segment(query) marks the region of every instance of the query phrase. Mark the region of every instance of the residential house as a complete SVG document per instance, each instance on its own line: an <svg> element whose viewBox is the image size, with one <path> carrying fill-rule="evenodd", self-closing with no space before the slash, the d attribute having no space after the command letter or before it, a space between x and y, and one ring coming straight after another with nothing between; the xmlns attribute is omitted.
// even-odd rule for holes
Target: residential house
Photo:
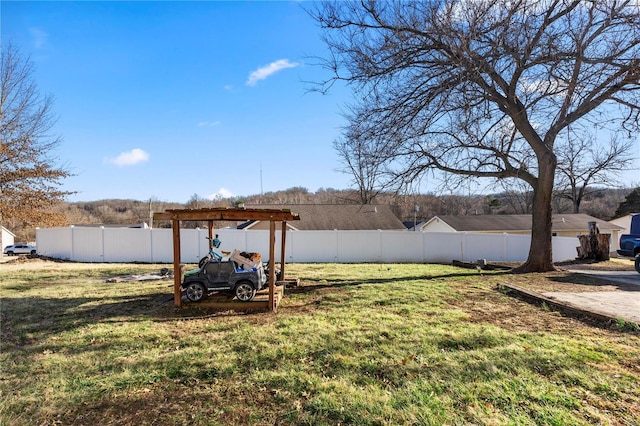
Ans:
<svg viewBox="0 0 640 426"><path fill-rule="evenodd" d="M14 234L6 228L4 226L0 226L0 254L1 256L4 249L4 248L15 243L15 234Z"/></svg>
<svg viewBox="0 0 640 426"><path fill-rule="evenodd" d="M434 217L425 223L419 230L426 232L464 232L521 234L526 235L531 233L532 215L480 215L454 216L444 215ZM611 234L612 251L613 249L613 242L618 240L622 227L585 214L554 214L552 218L552 231L554 236L560 236L575 237L589 233L589 222L595 222L601 234Z"/></svg>
<svg viewBox="0 0 640 426"><path fill-rule="evenodd" d="M287 222L287 230L406 230L405 226L395 215L388 206L382 205L323 204L246 204L245 208L284 209L289 209L300 216L300 221ZM249 221L238 225L238 229L254 230L259 229L269 229L269 221ZM276 225L280 230L280 223Z"/></svg>
<svg viewBox="0 0 640 426"><path fill-rule="evenodd" d="M631 217L637 213L631 213L626 215L609 221L610 224L616 225L622 228L619 233L619 235L628 234L630 233L631 221ZM613 241L611 243L612 250L616 250L620 248L619 243L619 237Z"/></svg>

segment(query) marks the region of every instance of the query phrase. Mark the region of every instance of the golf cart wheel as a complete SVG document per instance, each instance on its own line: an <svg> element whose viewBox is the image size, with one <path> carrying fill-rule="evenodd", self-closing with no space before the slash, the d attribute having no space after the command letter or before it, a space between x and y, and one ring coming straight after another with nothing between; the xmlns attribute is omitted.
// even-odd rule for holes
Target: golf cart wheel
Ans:
<svg viewBox="0 0 640 426"><path fill-rule="evenodd" d="M255 297L256 291L251 283L245 281L238 284L235 289L235 294L238 300L245 302L251 301Z"/></svg>
<svg viewBox="0 0 640 426"><path fill-rule="evenodd" d="M202 283L194 282L187 285L185 292L188 300L192 302L197 302L203 299L206 294L205 286Z"/></svg>
<svg viewBox="0 0 640 426"><path fill-rule="evenodd" d="M640 254L635 257L635 268L636 272L640 273Z"/></svg>

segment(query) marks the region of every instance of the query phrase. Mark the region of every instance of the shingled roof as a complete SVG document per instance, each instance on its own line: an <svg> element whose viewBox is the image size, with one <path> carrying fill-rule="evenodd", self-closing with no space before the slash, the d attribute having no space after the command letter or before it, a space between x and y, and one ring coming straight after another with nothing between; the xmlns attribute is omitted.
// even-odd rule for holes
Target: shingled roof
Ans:
<svg viewBox="0 0 640 426"><path fill-rule="evenodd" d="M300 216L300 221L287 223L292 229L301 230L401 230L406 230L405 226L393 213L388 206L382 205L314 204L246 204L245 208L268 208L289 209ZM256 222L251 221L237 227L240 229L256 227Z"/></svg>
<svg viewBox="0 0 640 426"><path fill-rule="evenodd" d="M428 221L425 226L437 219L447 224L456 231L481 232L502 232L531 231L532 223L532 215L479 215L457 216L450 215L436 216ZM583 231L588 229L588 222L594 221L602 233L614 230L621 230L622 228L616 225L596 218L586 214L556 214L552 216L552 229L554 232L563 231Z"/></svg>

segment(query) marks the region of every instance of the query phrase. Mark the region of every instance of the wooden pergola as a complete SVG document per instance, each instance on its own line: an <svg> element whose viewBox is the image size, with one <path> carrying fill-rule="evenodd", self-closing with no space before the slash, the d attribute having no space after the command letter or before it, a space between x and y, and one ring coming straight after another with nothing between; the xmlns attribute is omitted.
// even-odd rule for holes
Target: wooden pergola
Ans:
<svg viewBox="0 0 640 426"><path fill-rule="evenodd" d="M267 309L272 312L277 310L275 260L276 222L282 222L281 247L281 267L282 277L285 277L285 261L286 221L300 220L299 215L293 213L288 209L255 209L233 208L204 208L200 209L178 209L168 210L164 212L154 213L153 220L168 220L172 221L173 241L174 302L179 308L182 304L181 290L182 272L182 266L180 262L180 221L207 221L209 241L211 246L214 234L213 221L227 220L232 221L249 220L270 221L269 250L269 274L268 278L269 290L269 297L266 307L264 303L248 302L225 303L224 307L241 310Z"/></svg>

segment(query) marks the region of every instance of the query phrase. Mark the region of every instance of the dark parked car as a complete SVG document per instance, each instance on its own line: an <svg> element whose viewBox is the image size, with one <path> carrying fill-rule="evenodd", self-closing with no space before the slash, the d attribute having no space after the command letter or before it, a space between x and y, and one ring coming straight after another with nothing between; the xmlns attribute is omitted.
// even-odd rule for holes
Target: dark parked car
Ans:
<svg viewBox="0 0 640 426"><path fill-rule="evenodd" d="M21 244L14 245L10 245L4 248L4 254L10 256L22 254L33 255L37 254L37 249L35 245Z"/></svg>
<svg viewBox="0 0 640 426"><path fill-rule="evenodd" d="M220 292L235 296L239 301L252 301L257 291L265 287L267 280L262 263L257 262L255 266L247 268L232 260L218 259L213 258L198 269L187 272L181 285L188 300L192 302L200 301L211 292Z"/></svg>
<svg viewBox="0 0 640 426"><path fill-rule="evenodd" d="M640 273L640 214L632 215L631 221L630 234L625 234L620 237L620 249L616 252L621 256L634 258L636 271Z"/></svg>

